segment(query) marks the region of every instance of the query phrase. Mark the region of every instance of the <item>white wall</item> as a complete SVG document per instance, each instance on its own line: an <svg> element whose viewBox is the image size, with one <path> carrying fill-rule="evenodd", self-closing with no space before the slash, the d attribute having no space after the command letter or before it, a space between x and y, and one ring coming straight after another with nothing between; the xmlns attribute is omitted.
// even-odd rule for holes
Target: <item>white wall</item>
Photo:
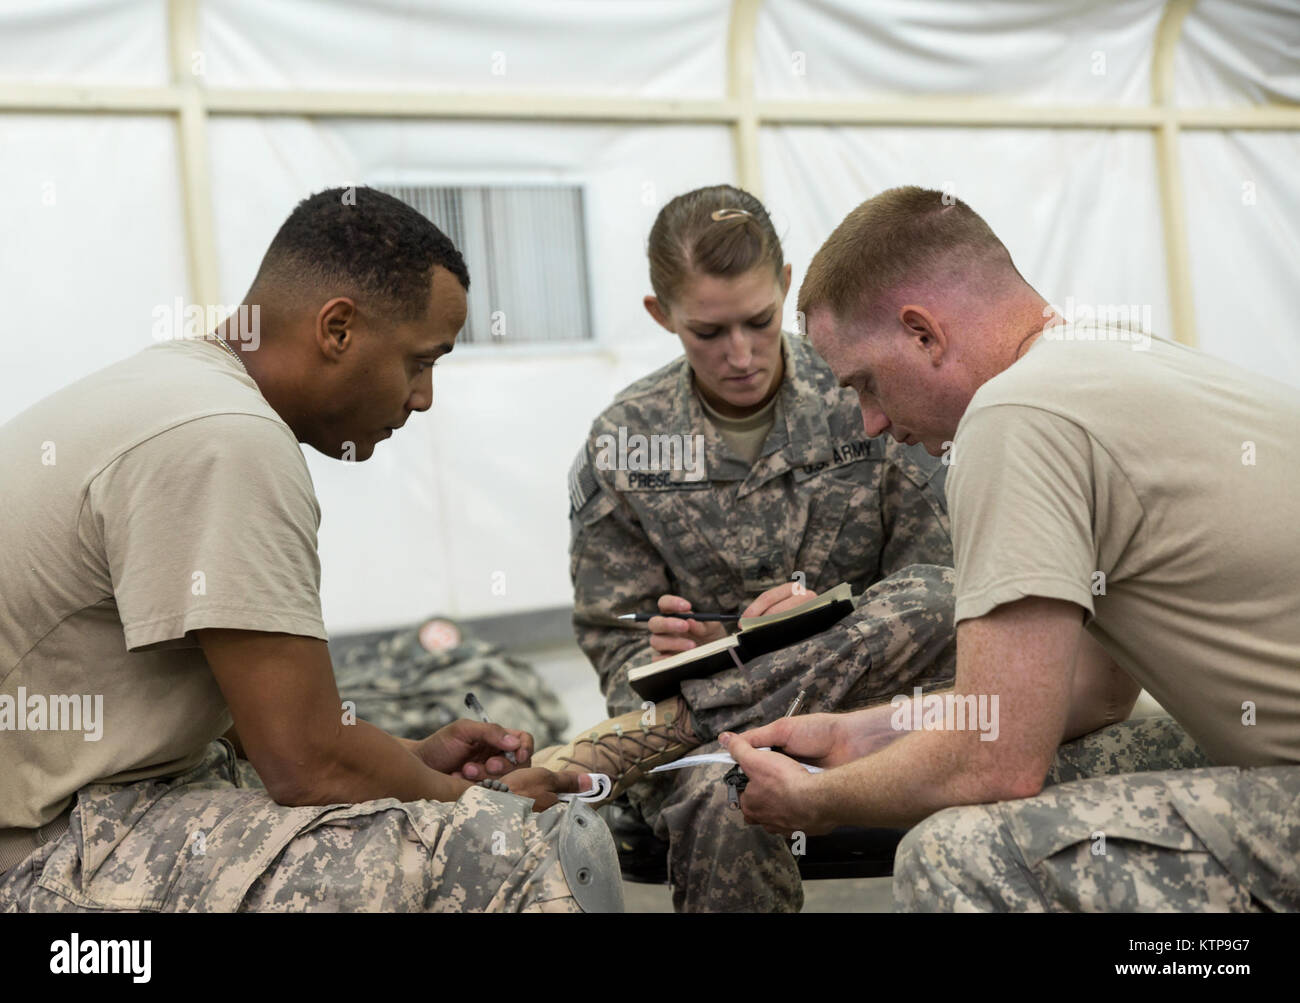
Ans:
<svg viewBox="0 0 1300 1003"><path fill-rule="evenodd" d="M677 354L675 344L644 315L646 233L660 204L687 188L736 179L730 133L722 126L640 126L214 117L209 127L221 301L240 299L274 230L301 196L337 183L541 181L585 186L596 344L529 349L462 346L435 371L435 405L358 466L308 455L324 514L321 541L326 620L335 631L399 624L438 611L465 616L534 609L568 602L566 472L590 421L620 387ZM726 2L413 2L202 0L199 50L205 86L588 93L713 99L724 96ZM848 209L883 188L907 182L949 189L970 202L1004 238L1025 275L1049 300L1150 305L1156 333L1170 333L1152 134L1142 130L772 127L759 136L765 194L799 282L809 257ZM70 380L147 346L153 307L188 295L174 125L167 117L0 114L0 287L6 322L0 338L0 421ZM756 91L772 99L978 94L1027 103L1145 104L1159 0L1010 2L767 0L756 34ZM1199 337L1204 349L1300 386L1300 331L1289 306L1300 249L1300 141L1295 133L1187 133L1181 145ZM12 1L0 4L0 82L163 83L167 74L162 0ZM1201 0L1188 18L1174 68L1179 103L1200 105L1300 99L1296 2Z"/></svg>

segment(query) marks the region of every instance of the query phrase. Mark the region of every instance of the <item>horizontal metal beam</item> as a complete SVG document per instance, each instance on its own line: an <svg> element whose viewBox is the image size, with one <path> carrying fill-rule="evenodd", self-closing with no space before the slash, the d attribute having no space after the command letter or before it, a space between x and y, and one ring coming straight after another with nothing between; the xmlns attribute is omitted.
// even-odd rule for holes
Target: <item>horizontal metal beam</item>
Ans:
<svg viewBox="0 0 1300 1003"><path fill-rule="evenodd" d="M184 97L178 89L164 86L140 87L0 84L0 112L25 113L65 113L90 112L134 114L139 113L179 113Z"/></svg>
<svg viewBox="0 0 1300 1003"><path fill-rule="evenodd" d="M1190 108L1178 109L1173 115L1179 129L1236 130L1289 130L1300 129L1300 105L1263 105L1243 106L1239 108Z"/></svg>
<svg viewBox="0 0 1300 1003"><path fill-rule="evenodd" d="M744 115L740 100L654 99L569 95L482 94L212 89L198 92L208 114L260 116L349 117L616 122L661 122L735 125ZM1102 129L1157 129L1171 120L1178 128L1221 130L1290 130L1300 128L1300 105L1269 104L1234 107L1194 107L1165 110L1157 107L1024 105L984 100L918 98L878 102L836 100L755 102L754 109L761 125L924 126L1065 128ZM177 86L143 87L0 84L0 113L73 113L178 114L191 98Z"/></svg>
<svg viewBox="0 0 1300 1003"><path fill-rule="evenodd" d="M1164 121L1161 110L1145 107L1115 107L1026 105L978 100L919 98L881 102L841 101L765 101L758 104L759 119L766 125L785 124L881 125L1011 127L1109 128L1155 128Z"/></svg>
<svg viewBox="0 0 1300 1003"><path fill-rule="evenodd" d="M464 119L499 120L539 119L558 121L617 121L731 123L739 116L739 103L733 100L651 99L573 95L475 94L411 92L372 92L239 90L211 90L206 92L207 107L211 114Z"/></svg>

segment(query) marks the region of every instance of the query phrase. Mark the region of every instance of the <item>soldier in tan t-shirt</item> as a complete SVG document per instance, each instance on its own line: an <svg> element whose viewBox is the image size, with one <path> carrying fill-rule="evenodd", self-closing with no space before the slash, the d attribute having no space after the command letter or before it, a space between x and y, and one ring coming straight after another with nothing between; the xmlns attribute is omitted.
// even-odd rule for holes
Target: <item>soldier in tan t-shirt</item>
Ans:
<svg viewBox="0 0 1300 1003"><path fill-rule="evenodd" d="M810 335L842 384L858 392L866 430L923 445L946 462L956 570L957 674L952 694L915 696L857 714L793 719L723 740L751 778L742 806L748 820L779 830L918 823L898 849L894 895L899 908L933 910L1296 910L1300 904L1300 641L1300 508L1293 482L1300 465L1300 393L1091 310L1064 316L1023 281L1001 242L969 207L942 192L903 188L884 192L852 211L815 257L799 297ZM1130 766L1140 731L1125 719L1145 685L1200 748L1179 771ZM1095 768L1070 777L1046 774L1061 741L1091 750ZM816 776L761 746L781 746L790 755L831 768Z"/></svg>
<svg viewBox="0 0 1300 1003"><path fill-rule="evenodd" d="M556 805L557 795L578 793L590 779L531 767L532 736L480 722L457 721L422 741L401 740L355 717L338 697L320 611L319 508L299 442L342 460L365 461L392 431L432 403L432 364L452 348L465 317L468 274L459 252L425 217L391 196L363 188L324 191L301 202L274 238L244 305L210 337L165 341L57 392L0 426L6 516L0 526L0 910L570 911L621 907L621 888L612 838L586 804Z"/></svg>

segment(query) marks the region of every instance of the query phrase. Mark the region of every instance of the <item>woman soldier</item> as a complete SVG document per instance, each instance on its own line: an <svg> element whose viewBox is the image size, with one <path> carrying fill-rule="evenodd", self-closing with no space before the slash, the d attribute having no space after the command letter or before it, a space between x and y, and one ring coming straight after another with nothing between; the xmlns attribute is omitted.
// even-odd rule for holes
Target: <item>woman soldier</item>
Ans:
<svg viewBox="0 0 1300 1003"><path fill-rule="evenodd" d="M652 767L718 735L780 716L800 688L807 694L803 710L850 709L951 671L951 571L952 554L941 486L943 466L918 448L865 435L855 395L841 388L806 339L782 332L783 307L792 276L767 210L752 194L721 184L677 196L660 211L648 239L652 294L643 301L652 319L681 340L684 355L631 385L596 419L571 471L571 559L577 639L598 673L613 720L583 733L579 741L536 754L535 765L609 773L618 795ZM798 909L802 901L798 873L782 840L727 816L725 790L714 769L679 771L632 788L632 800L670 846L669 863L678 909ZM843 580L859 595L855 615L813 639L712 678L684 683L683 696L645 707L626 681L630 669L725 635L723 625L672 616L692 611L757 615L790 609ZM620 615L658 611L645 629ZM755 857L719 870L718 855Z"/></svg>

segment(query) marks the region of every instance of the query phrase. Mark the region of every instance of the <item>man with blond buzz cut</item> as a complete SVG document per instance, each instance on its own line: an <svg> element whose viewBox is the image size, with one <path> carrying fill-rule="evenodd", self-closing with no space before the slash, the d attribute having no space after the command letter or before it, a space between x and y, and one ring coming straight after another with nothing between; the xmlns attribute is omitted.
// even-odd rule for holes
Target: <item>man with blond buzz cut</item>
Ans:
<svg viewBox="0 0 1300 1003"><path fill-rule="evenodd" d="M1295 910L1300 904L1300 599L1293 570L1300 564L1300 507L1293 481L1300 464L1300 397L1290 388L1145 332L1068 322L1021 277L1002 243L968 205L942 193L908 186L884 192L857 207L829 237L810 265L799 299L810 337L841 383L858 393L866 431L921 444L950 463L947 485L956 568L957 669L952 694L918 696L847 715L812 715L721 738L751 779L741 804L747 820L777 832L822 832L839 825L913 825L895 860L895 902L903 910ZM1197 768L1155 770L1127 717L1142 686L1159 701L1204 753ZM1049 769L1062 741L1094 752L1087 769ZM814 776L766 745L828 769ZM1193 766L1201 754L1191 750L1177 766Z"/></svg>

